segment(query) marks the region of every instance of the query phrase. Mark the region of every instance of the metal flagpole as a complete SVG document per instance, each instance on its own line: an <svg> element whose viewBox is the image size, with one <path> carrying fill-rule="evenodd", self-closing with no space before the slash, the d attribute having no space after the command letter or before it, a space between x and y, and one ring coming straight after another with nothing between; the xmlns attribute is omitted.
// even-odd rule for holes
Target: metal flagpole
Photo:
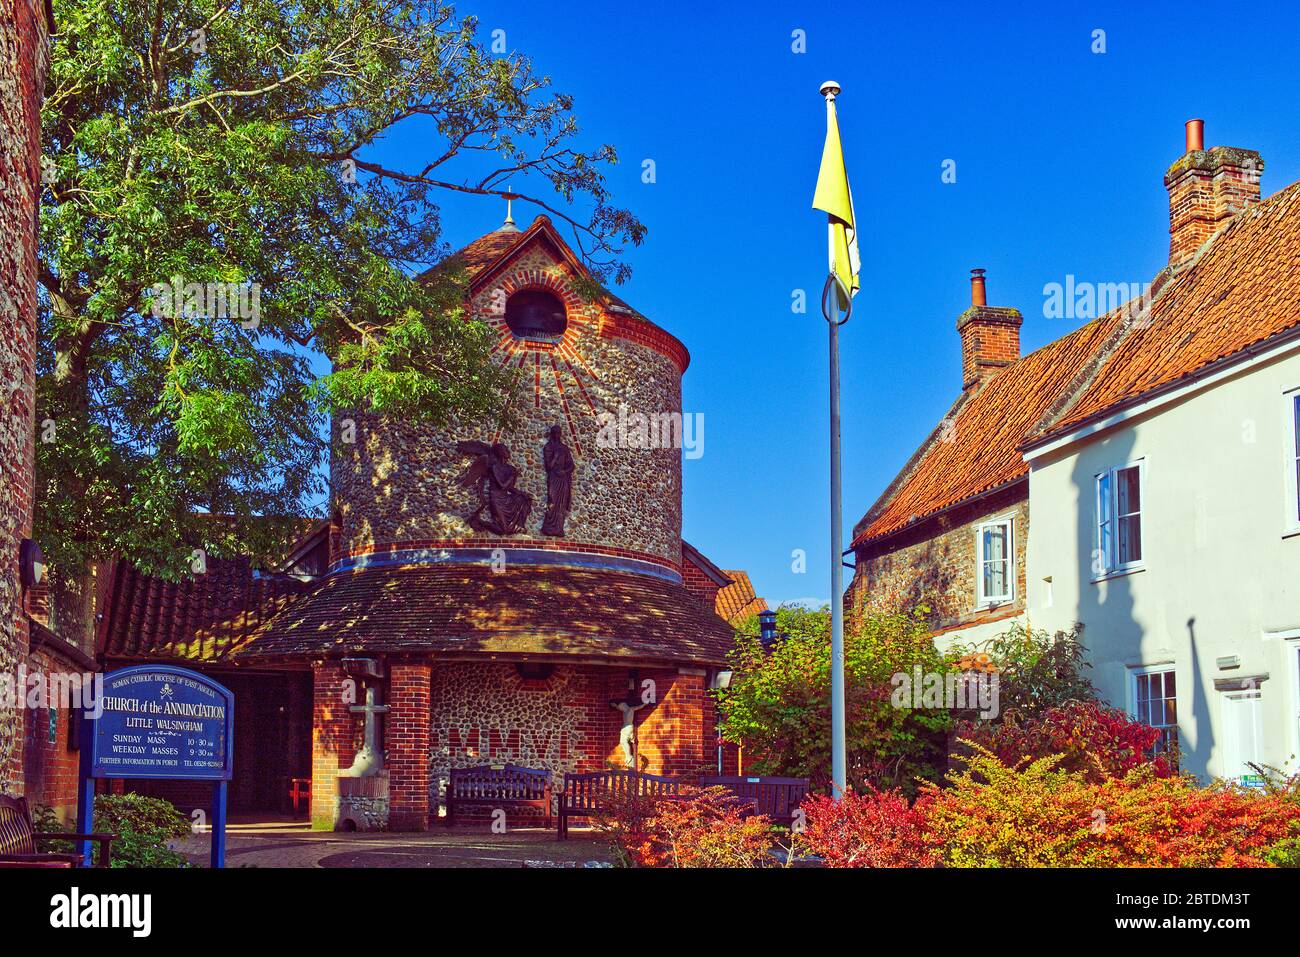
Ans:
<svg viewBox="0 0 1300 957"><path fill-rule="evenodd" d="M830 505L831 543L831 703L832 745L832 797L838 801L846 791L845 695L843 632L843 575L841 468L841 432L838 328L850 318L852 309L852 296L847 297L847 307L842 320L839 316L836 280L832 271L823 290L822 309L829 331ZM821 89L830 112L839 89L838 85L828 81Z"/></svg>
<svg viewBox="0 0 1300 957"><path fill-rule="evenodd" d="M840 320L835 303L836 287L832 276L827 285L827 295L823 295L823 312L829 327L830 454L831 666L832 778L834 797L837 801L844 793L846 782L845 693L843 629L843 574L841 464L841 428L839 362L839 326L848 320L851 309Z"/></svg>

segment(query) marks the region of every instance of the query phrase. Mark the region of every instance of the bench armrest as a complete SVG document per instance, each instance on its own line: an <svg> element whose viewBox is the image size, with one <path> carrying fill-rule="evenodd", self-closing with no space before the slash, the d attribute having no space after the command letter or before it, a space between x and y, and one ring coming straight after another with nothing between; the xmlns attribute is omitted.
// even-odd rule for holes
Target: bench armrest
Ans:
<svg viewBox="0 0 1300 957"><path fill-rule="evenodd" d="M119 835L103 833L45 832L37 832L32 835L34 840L93 840L101 843L115 841Z"/></svg>
<svg viewBox="0 0 1300 957"><path fill-rule="evenodd" d="M55 840L94 841L98 843L100 848L98 867L105 868L110 866L111 860L111 844L119 835L103 833L79 833L73 832L61 833L40 832L32 834L35 842ZM87 863L95 867L93 852L90 859Z"/></svg>

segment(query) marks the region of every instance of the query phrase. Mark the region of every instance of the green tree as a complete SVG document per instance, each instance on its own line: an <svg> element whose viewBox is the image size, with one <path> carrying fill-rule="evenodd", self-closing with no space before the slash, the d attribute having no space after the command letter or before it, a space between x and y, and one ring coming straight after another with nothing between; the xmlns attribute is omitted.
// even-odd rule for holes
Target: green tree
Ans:
<svg viewBox="0 0 1300 957"><path fill-rule="evenodd" d="M1071 631L1059 631L1054 634L1015 623L1006 631L988 640L981 647L999 672L1000 717L1012 715L1019 719L1038 717L1048 710L1076 702L1096 701L1098 696L1086 673L1089 668L1082 639L1082 625L1077 623Z"/></svg>
<svg viewBox="0 0 1300 957"><path fill-rule="evenodd" d="M745 767L766 774L810 777L817 788L829 788L831 765L829 611L782 606L777 613L777 630L784 635L770 652L763 650L755 633L739 633L732 657L733 677L730 688L718 692L721 729L725 740L744 746ZM865 613L845 635L846 741L849 786L860 791L867 785L915 792L917 776L933 779L942 773L950 714L945 710L894 706L892 677L920 665L923 672L947 672L949 666L935 648L922 615Z"/></svg>
<svg viewBox="0 0 1300 957"><path fill-rule="evenodd" d="M509 380L490 362L488 329L461 314L462 291L454 268L416 274L445 255L438 199L449 192L521 197L566 223L596 276L622 281L628 272L616 256L645 231L633 214L612 206L601 168L617 159L611 146L580 151L572 105L519 54L498 55L478 41L476 23L438 0L185 0L53 0L58 29L43 116L43 207L40 228L41 333L38 360L37 533L51 559L56 627L71 638L86 637L89 563L118 554L157 574L184 572L191 548L263 551L289 532L288 522L265 519L300 514L321 498L328 415L344 408L441 421L499 415ZM407 170L374 162L372 146L399 125L429 144L427 156ZM230 288L240 308L219 305L212 291Z"/></svg>

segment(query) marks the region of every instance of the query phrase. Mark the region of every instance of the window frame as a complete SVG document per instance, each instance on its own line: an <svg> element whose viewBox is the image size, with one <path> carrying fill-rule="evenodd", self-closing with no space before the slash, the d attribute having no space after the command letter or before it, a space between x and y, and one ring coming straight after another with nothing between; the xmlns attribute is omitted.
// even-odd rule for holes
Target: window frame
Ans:
<svg viewBox="0 0 1300 957"><path fill-rule="evenodd" d="M1286 438L1284 445L1284 471L1283 536L1300 535L1300 479L1297 474L1300 470L1300 386L1283 391L1283 422Z"/></svg>
<svg viewBox="0 0 1300 957"><path fill-rule="evenodd" d="M1011 603L1015 600L1016 590L1016 577L1014 516L1007 515L978 524L975 531L976 543L976 609L980 610ZM998 527L1006 527L1006 591L1004 595L990 596L985 593L984 576L985 565L989 561L984 555L984 530Z"/></svg>
<svg viewBox="0 0 1300 957"><path fill-rule="evenodd" d="M1288 673L1286 714L1288 719L1291 756L1287 762L1289 772L1294 773L1300 770L1300 628L1273 634L1280 639L1284 650L1285 664L1284 670Z"/></svg>
<svg viewBox="0 0 1300 957"><path fill-rule="evenodd" d="M1179 706L1178 681L1176 662L1166 662L1161 664L1135 667L1129 669L1128 684L1128 714L1133 718L1152 727L1162 729L1162 739L1157 745L1163 745L1163 729L1172 729L1175 748L1181 748L1180 723L1183 709ZM1149 723L1149 710L1147 715L1138 714L1138 678L1155 674L1172 674L1174 678L1175 692L1173 697L1175 716L1174 724L1155 725ZM1164 749L1160 747L1157 753L1161 753ZM1162 696L1161 700L1168 700Z"/></svg>
<svg viewBox="0 0 1300 957"><path fill-rule="evenodd" d="M1147 471L1147 457L1143 457L1094 473L1093 555L1102 554L1106 567L1100 572L1093 571L1091 581L1096 582L1142 570L1146 567L1147 544L1146 520L1149 487ZM1121 517L1137 515L1137 526L1142 550L1139 558L1121 563L1119 557ZM1121 516L1119 511L1120 473L1134 468L1138 471L1139 509ZM1109 526L1109 540L1103 531L1104 526ZM1106 495L1103 503L1103 483L1106 483ZM1103 524L1103 507L1107 518Z"/></svg>

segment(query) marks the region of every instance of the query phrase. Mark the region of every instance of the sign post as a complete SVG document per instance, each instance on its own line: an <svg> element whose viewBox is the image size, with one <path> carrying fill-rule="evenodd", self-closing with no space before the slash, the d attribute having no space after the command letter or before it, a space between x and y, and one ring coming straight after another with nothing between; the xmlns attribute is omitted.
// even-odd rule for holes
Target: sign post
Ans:
<svg viewBox="0 0 1300 957"><path fill-rule="evenodd" d="M233 695L226 687L195 671L169 666L139 665L105 674L102 694L82 723L78 831L86 834L93 830L94 779L104 778L209 781L213 783L211 818L211 867L224 867L227 784L233 773ZM79 844L83 858L90 853L90 841Z"/></svg>

